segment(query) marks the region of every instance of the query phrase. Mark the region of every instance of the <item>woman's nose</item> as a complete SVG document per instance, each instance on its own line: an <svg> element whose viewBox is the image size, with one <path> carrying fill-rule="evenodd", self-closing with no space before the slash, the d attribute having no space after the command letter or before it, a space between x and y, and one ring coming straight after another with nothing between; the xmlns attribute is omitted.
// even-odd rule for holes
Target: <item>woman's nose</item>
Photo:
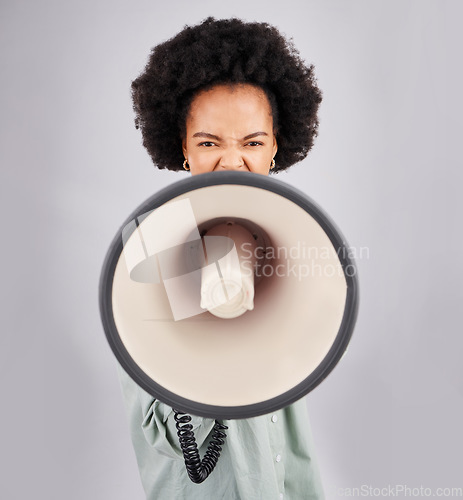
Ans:
<svg viewBox="0 0 463 500"><path fill-rule="evenodd" d="M221 158L219 164L222 168L230 170L236 170L243 167L244 163L243 159L241 155L237 150L231 150L224 153Z"/></svg>

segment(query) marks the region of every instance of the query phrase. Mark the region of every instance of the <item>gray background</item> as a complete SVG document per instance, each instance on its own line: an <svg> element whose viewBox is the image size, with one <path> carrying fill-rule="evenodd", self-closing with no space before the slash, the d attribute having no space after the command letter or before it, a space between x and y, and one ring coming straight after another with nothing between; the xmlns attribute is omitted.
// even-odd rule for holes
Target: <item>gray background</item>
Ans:
<svg viewBox="0 0 463 500"><path fill-rule="evenodd" d="M309 158L278 178L305 191L331 215L354 248L368 247L370 255L359 260L362 307L348 354L327 380L308 396L312 427L328 499L341 497L339 488L396 485L439 487L461 486L463 390L460 362L462 309L461 162L462 98L461 37L462 2L443 1L314 1L256 2L108 1L2 1L0 9L1 84L2 332L0 340L1 399L1 499L127 500L143 498L113 357L103 334L97 303L98 279L104 255L120 224L147 196L189 174L156 171L142 146L139 132L134 130L129 85L142 69L152 46L210 15L271 22L292 38L306 61L313 63L324 95L319 138Z"/></svg>

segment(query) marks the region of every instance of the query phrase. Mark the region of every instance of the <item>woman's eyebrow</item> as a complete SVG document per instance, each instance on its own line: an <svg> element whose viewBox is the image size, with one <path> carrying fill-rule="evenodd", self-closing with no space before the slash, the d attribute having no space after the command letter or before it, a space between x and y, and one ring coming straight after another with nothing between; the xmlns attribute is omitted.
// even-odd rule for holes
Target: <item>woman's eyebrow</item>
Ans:
<svg viewBox="0 0 463 500"><path fill-rule="evenodd" d="M194 134L193 133L193 138L199 137L203 138L207 138L219 141L221 140L221 138L213 134L212 134L205 132L198 132ZM255 137L262 136L268 136L267 132L262 131L258 131L248 135L241 140L245 141Z"/></svg>
<svg viewBox="0 0 463 500"><path fill-rule="evenodd" d="M263 131L259 131L248 135L243 138L242 140L245 141L255 137L262 136L268 136L268 134L267 133Z"/></svg>
<svg viewBox="0 0 463 500"><path fill-rule="evenodd" d="M219 141L221 140L220 137L216 136L216 135L204 132L198 132L194 134L193 133L193 138L198 137L213 139Z"/></svg>

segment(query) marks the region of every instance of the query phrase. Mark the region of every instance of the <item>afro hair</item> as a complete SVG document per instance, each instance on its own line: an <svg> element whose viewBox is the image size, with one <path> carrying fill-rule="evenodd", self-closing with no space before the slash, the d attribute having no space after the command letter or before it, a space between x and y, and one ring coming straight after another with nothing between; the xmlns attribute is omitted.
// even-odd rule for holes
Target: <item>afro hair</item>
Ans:
<svg viewBox="0 0 463 500"><path fill-rule="evenodd" d="M284 170L305 158L312 146L318 130L317 110L323 97L314 77L313 65L307 66L291 42L284 38L276 28L266 23L245 22L238 19L219 20L209 17L200 24L186 27L173 38L154 47L143 73L132 82L132 94L136 127L141 129L144 144L154 163L160 169L183 170L182 139L185 135L185 124L191 102L195 95L218 84L248 83L262 88L268 97L271 106L278 147L275 159L276 167L272 172Z"/></svg>

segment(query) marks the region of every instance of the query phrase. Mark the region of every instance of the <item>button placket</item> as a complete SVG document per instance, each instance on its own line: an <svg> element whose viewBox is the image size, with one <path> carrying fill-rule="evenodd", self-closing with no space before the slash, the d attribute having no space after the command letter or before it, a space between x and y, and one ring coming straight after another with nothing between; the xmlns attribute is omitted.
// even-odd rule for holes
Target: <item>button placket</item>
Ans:
<svg viewBox="0 0 463 500"><path fill-rule="evenodd" d="M284 415L280 412L276 412L267 416L268 420L267 421L273 462L278 483L278 490L274 493L283 494L284 490L285 475L285 469L283 457L283 453L286 442L284 431Z"/></svg>

